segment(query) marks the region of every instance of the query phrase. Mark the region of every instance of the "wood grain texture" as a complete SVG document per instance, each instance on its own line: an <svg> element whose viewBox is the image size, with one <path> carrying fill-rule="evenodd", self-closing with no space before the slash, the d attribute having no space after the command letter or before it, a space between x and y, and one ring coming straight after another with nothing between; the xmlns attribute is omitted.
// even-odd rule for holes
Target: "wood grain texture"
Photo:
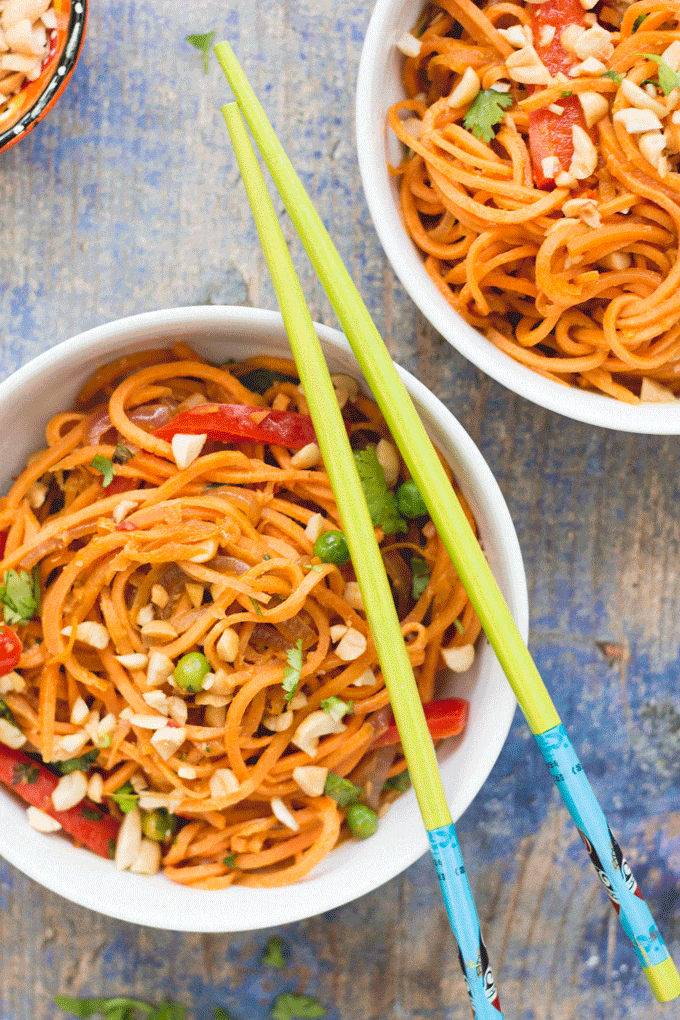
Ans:
<svg viewBox="0 0 680 1020"><path fill-rule="evenodd" d="M0 157L0 372L4 375L60 340L96 324L150 308L207 303L276 307L218 106L231 97L215 61L204 76L199 56L183 40L188 33L210 31L230 39L397 360L424 381L453 411L479 445L501 485L517 527L526 563L531 599L531 647L594 786L671 948L680 958L680 730L678 440L616 434L568 421L521 400L482 375L440 339L410 303L384 258L367 212L355 159L353 116L355 79L371 3L354 0L204 0L199 7L170 0L111 0L93 5L83 55L65 95L39 129ZM56 1020L54 993L172 998L187 1004L196 1020L208 1020L219 1003L239 1020L264 1019L277 992L290 989L316 995L329 1007L329 1020L463 1020L470 1013L431 863L425 858L382 889L338 910L278 931L291 944L291 964L282 972L261 967L261 952L271 932L216 936L169 934L112 921L68 904L0 861L0 1020ZM655 1005L539 757L520 716L486 786L458 826L508 1020L644 1020L680 1017L680 1007ZM336 321L277 197L275 202L314 317L333 326Z"/></svg>

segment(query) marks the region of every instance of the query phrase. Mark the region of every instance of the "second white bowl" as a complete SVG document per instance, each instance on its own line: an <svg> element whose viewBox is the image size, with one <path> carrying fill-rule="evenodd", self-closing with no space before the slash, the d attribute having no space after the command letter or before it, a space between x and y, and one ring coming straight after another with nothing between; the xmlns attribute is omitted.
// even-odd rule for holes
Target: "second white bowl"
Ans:
<svg viewBox="0 0 680 1020"><path fill-rule="evenodd" d="M511 390L541 406L579 421L623 431L650 434L680 434L680 403L628 405L607 396L584 391L548 380L509 357L461 318L439 292L424 267L421 254L407 233L401 218L397 180L388 174L388 162L397 165L402 159L401 146L387 125L387 110L396 102L405 98L401 75L404 58L396 47L397 40L417 22L425 0L377 0L364 42L358 76L356 100L356 126L358 157L364 191L375 228L388 259L409 295L425 317L450 344L484 372Z"/></svg>

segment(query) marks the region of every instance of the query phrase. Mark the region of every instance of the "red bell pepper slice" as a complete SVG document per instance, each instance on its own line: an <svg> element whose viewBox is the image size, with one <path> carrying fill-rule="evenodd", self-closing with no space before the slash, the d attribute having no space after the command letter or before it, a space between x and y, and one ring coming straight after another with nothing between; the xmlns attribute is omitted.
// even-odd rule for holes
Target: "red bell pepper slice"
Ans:
<svg viewBox="0 0 680 1020"><path fill-rule="evenodd" d="M0 743L0 781L25 801L54 818L73 839L104 858L110 859L114 856L116 841L120 825L115 819L108 815L96 804L88 800L84 800L74 807L65 811L56 811L50 797L60 779L42 765L18 750L12 749Z"/></svg>
<svg viewBox="0 0 680 1020"><path fill-rule="evenodd" d="M546 176L543 171L542 162L545 158L556 156L563 170L568 170L573 154L572 126L576 124L586 128L578 96L563 97L558 103L564 110L563 115L556 114L546 108L529 113L529 145L536 186L547 191L555 186L554 178ZM568 25L575 24L585 27L584 17L585 11L579 0L546 0L539 4L531 4L531 24L535 48L541 60L553 77L559 72L567 75L578 59L564 48L560 41L561 34ZM546 47L540 44L541 30L553 26L556 31L551 42ZM565 83L565 91L569 91L569 86Z"/></svg>
<svg viewBox="0 0 680 1020"><path fill-rule="evenodd" d="M154 431L154 435L169 442L177 434L207 434L208 439L228 443L236 443L246 440L298 449L317 441L311 418L300 413L234 404L205 404L181 413L167 424Z"/></svg>
<svg viewBox="0 0 680 1020"><path fill-rule="evenodd" d="M4 557L4 554L8 535L8 531L0 531L0 558Z"/></svg>
<svg viewBox="0 0 680 1020"><path fill-rule="evenodd" d="M469 703L466 699L454 698L449 698L432 701L423 706L428 729L433 739L442 739L460 734L466 725L469 713ZM374 742L372 746L377 748L399 743L400 739L396 724L393 716L387 728Z"/></svg>
<svg viewBox="0 0 680 1020"><path fill-rule="evenodd" d="M103 491L104 497L121 494L140 488L140 480L124 476L116 476L110 484Z"/></svg>
<svg viewBox="0 0 680 1020"><path fill-rule="evenodd" d="M11 672L18 665L22 650L22 644L17 634L10 627L2 626L0 629L0 676L3 676Z"/></svg>

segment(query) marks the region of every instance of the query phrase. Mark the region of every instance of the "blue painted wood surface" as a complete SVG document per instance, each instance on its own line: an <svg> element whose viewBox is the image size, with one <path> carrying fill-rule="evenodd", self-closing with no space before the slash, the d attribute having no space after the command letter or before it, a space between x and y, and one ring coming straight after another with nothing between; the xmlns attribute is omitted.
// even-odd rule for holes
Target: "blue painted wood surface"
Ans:
<svg viewBox="0 0 680 1020"><path fill-rule="evenodd" d="M678 441L623 435L581 425L533 407L484 377L439 339L398 286L378 244L361 191L353 140L353 87L371 4L354 0L204 0L199 7L170 0L112 0L92 6L88 35L79 66L63 98L38 130L0 158L0 372L5 375L48 346L95 324L150 308L204 302L276 307L218 107L230 96L215 62L206 76L185 35L214 29L232 42L395 356L443 399L472 434L499 480L518 530L531 590L531 648L610 820L676 959L680 957L680 766ZM291 990L316 995L328 1008L329 1020L462 1020L470 1015L432 865L426 857L384 888L339 910L280 930L292 952L285 971L262 968L261 952L271 932L216 936L167 934L105 919L60 900L0 861L0 1020L56 1020L54 993L173 998L190 1006L192 1019L208 1020L219 1003L239 1020L264 1020L278 991ZM458 826L507 1017L517 1020L638 1020L680 1016L680 1006L654 1003L522 719L518 716L492 776ZM334 317L287 219L281 218L315 318L335 326Z"/></svg>

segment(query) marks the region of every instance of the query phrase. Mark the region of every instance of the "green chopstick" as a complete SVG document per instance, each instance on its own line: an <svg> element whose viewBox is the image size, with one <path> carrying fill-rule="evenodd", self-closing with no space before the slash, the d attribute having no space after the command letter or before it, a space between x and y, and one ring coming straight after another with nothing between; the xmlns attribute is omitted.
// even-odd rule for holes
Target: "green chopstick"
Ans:
<svg viewBox="0 0 680 1020"><path fill-rule="evenodd" d="M440 778L433 747L374 528L368 510L343 418L318 338L278 220L236 103L223 106L222 110L235 151L300 378L327 473L329 477L362 596L367 619L386 684L412 782L429 837L429 841L451 925L459 946L459 955L477 1020L503 1020L464 863Z"/></svg>
<svg viewBox="0 0 680 1020"><path fill-rule="evenodd" d="M680 996L680 976L619 846L614 837L542 679L525 644L423 426L362 299L227 41L217 45L214 50L314 267L321 280L396 443L419 488L434 523L510 683L560 793L588 849L591 860L617 910L618 916L658 1001L669 1001Z"/></svg>
<svg viewBox="0 0 680 1020"><path fill-rule="evenodd" d="M439 776L435 755L383 562L363 494L346 430L330 376L310 314L236 103L222 108L238 161L305 395L314 424L318 443L337 503L352 561L355 567L370 629L388 688L397 725L404 734L403 745L416 794L427 829L449 824L451 817Z"/></svg>

